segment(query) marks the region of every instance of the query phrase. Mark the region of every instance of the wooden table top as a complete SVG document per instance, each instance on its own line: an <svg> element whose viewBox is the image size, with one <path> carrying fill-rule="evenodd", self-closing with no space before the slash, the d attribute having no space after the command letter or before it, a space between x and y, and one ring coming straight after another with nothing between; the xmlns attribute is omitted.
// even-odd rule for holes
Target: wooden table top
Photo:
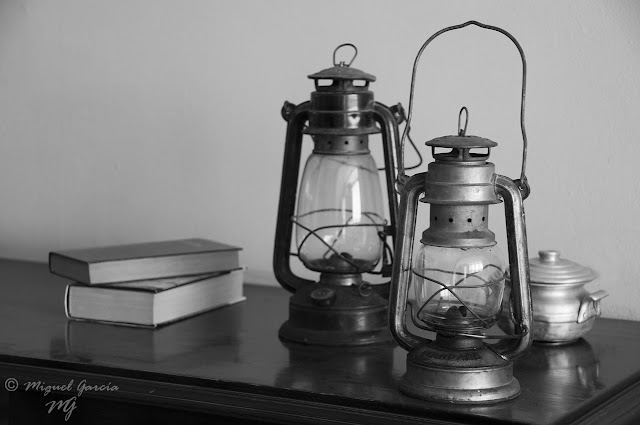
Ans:
<svg viewBox="0 0 640 425"><path fill-rule="evenodd" d="M393 344L354 349L312 347L285 344L277 338L278 328L287 317L288 292L280 288L245 285L247 301L153 330L121 327L67 320L64 313L64 293L67 280L51 275L45 263L0 260L0 378L15 377L20 383L36 379L52 384L85 379L92 385L111 383L118 386L118 391L98 393L94 396L153 404L169 403L182 408L205 410L238 417L260 418L285 423L413 423L516 423L537 424L614 422L640 413L640 322L598 319L593 329L586 337L571 345L551 347L535 345L515 363L514 374L521 384L522 394L514 400L483 406L464 406L426 402L405 396L396 389L405 368L406 351Z"/></svg>

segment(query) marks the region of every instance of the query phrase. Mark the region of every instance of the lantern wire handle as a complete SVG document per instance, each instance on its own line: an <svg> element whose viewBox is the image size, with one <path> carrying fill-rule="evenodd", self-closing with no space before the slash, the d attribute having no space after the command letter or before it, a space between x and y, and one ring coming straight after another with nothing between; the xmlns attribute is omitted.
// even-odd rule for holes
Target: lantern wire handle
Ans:
<svg viewBox="0 0 640 425"><path fill-rule="evenodd" d="M402 170L402 175L404 171L411 170L418 168L423 164L423 158L421 153L414 142L411 137L410 132L407 135L407 139L411 145L414 151L417 156L417 163L413 165L409 166L405 166L403 160L401 165L399 163L397 168ZM387 169L384 167L380 167L377 171L384 171Z"/></svg>
<svg viewBox="0 0 640 425"><path fill-rule="evenodd" d="M412 74L407 120L401 139L401 154L404 159L404 147L410 126L413 110L413 104L415 81L419 61L423 52L430 43L437 37L446 32L463 28L470 25L475 25L482 28L498 32L509 38L518 50L522 61L522 85L521 96L520 123L523 141L522 160L520 179L516 181L524 200L528 197L530 190L525 173L527 154L527 138L525 126L525 107L527 67L524 52L521 46L513 36L505 30L501 28L480 23L472 20L465 23L444 28L431 36L421 47L415 59ZM404 174L404 170L399 170L398 180L400 184L404 184L408 177Z"/></svg>
<svg viewBox="0 0 640 425"><path fill-rule="evenodd" d="M336 47L336 48L333 53L333 60L334 66L343 66L350 67L357 55L358 51L355 45L350 43L345 43ZM346 65L344 61L339 62L341 63L336 62L336 54L340 48L345 47L347 46L351 46L354 50L354 54L349 63L347 64Z"/></svg>

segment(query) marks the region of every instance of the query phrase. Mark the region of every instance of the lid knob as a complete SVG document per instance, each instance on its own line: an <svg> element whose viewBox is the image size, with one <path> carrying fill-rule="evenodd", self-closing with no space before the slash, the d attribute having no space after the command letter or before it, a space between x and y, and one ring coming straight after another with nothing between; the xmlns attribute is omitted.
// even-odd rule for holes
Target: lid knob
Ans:
<svg viewBox="0 0 640 425"><path fill-rule="evenodd" d="M559 260L560 256L560 251L554 250L542 250L538 252L541 261L546 262L555 262Z"/></svg>

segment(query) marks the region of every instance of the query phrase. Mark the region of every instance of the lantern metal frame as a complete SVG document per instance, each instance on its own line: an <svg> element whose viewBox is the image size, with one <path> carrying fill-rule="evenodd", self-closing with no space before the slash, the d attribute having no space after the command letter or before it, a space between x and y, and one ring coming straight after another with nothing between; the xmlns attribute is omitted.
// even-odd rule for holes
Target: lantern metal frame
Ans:
<svg viewBox="0 0 640 425"><path fill-rule="evenodd" d="M522 165L520 179L515 181L495 173L493 164L486 162L490 167L480 173L470 170L473 166L470 150L479 147L487 148L486 160L494 142L465 134L468 111L464 128L460 128L460 119L465 108L460 111L458 122L458 136L447 136L427 142L432 148L436 161L430 164L429 171L408 177L403 173L399 176L400 200L395 252L396 256L393 266L390 302L390 327L395 340L408 351L406 372L400 383L400 390L413 397L435 401L470 404L494 403L516 397L520 392L520 385L513 375L513 359L523 354L531 344L532 309L530 293L527 243L523 202L530 192L525 174L527 142L524 120L524 104L526 88L526 62L522 48L515 38L503 29L473 21L445 28L432 35L422 46L415 60L411 84L411 93L406 126L401 142L401 152L411 121L415 78L420 56L429 43L443 33L473 25L506 35L515 45L520 53L523 69L520 119L523 141ZM512 287L511 317L515 333L507 335L491 335L484 333L484 329L444 329L423 325L417 315L420 308L409 302L408 293L413 270L413 242L419 198L424 195L432 210L444 207L451 211L468 206L488 209L488 204L504 201L508 241L509 275ZM452 147L451 155L459 155L458 166L444 176L435 172L439 162L435 147ZM428 229L423 234L423 238L433 242L433 246L450 246L466 249L464 242L455 240L448 245L447 238L456 237L456 232L442 233ZM467 246L489 246L496 243L493 234L489 230L486 223L482 229L471 232L476 240ZM407 309L412 323L416 328L436 332L435 340L412 334L407 325ZM487 339L500 339L496 344L486 344ZM432 213L431 224L436 224ZM442 289L452 292L449 286ZM465 303L458 299L466 309Z"/></svg>
<svg viewBox="0 0 640 425"><path fill-rule="evenodd" d="M339 136L349 140L355 136L382 133L382 139L389 222L370 224L379 228L378 235L385 241L390 236L394 241L397 216L398 197L395 191L396 169L402 168L399 150L399 126L405 118L401 103L390 107L373 100L373 93L368 90L369 82L375 81L375 77L350 67L353 59L347 64L336 62L336 53L342 46L351 46L358 53L354 45L347 43L337 47L334 53L334 67L308 76L315 81L315 89L310 100L296 105L286 101L282 109L282 117L288 122L287 126L280 195L274 246L273 267L276 278L282 287L292 293L289 304L289 319L280 327L279 336L286 341L315 345L336 346L354 346L393 342L388 326L388 309L389 283L370 285L362 279L360 272L342 274L322 273L318 282L295 275L291 267L291 258L299 254L291 252L293 227L300 224L295 214L303 138L303 134ZM319 81L324 79L364 80L365 84L355 99L341 99L337 96L324 96ZM316 229L305 229L310 232L307 237L318 237ZM347 154L355 148L348 143L343 148ZM387 258L391 247L383 247L383 257ZM341 253L335 252L345 262L350 263ZM390 263L384 272L390 277ZM337 227L347 227L355 224L345 223ZM324 148L316 143L316 149ZM340 149L335 144L331 149ZM326 243L328 250L334 249Z"/></svg>

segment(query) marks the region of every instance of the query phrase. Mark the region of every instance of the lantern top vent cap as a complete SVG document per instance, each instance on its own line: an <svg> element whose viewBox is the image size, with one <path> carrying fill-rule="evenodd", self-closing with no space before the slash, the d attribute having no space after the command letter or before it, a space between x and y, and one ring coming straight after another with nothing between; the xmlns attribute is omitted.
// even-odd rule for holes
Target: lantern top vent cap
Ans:
<svg viewBox="0 0 640 425"><path fill-rule="evenodd" d="M491 140L477 136L469 135L470 136L452 135L435 138L424 143L428 146L447 148L472 149L473 148L489 148L497 146L498 144Z"/></svg>
<svg viewBox="0 0 640 425"><path fill-rule="evenodd" d="M360 70L344 65L338 65L321 71L314 74L308 75L308 78L316 80L363 80L369 82L375 82L376 77Z"/></svg>
<svg viewBox="0 0 640 425"><path fill-rule="evenodd" d="M458 135L452 135L435 138L426 142L427 146L447 148L460 149L489 148L497 146L497 143L488 139L477 136L469 135L468 137L466 134L469 118L469 113L467 108L463 106L459 111L458 122ZM462 126L462 118L464 112L465 117L464 126Z"/></svg>
<svg viewBox="0 0 640 425"><path fill-rule="evenodd" d="M350 67L356 57L358 52L356 46L350 43L345 43L338 46L333 53L333 62L334 66L323 70L314 74L308 75L308 78L316 80L361 80L369 82L374 82L377 78L372 75L355 68ZM351 47L353 50L353 55L350 61L347 63L343 61L338 62L336 59L337 52L344 47Z"/></svg>

